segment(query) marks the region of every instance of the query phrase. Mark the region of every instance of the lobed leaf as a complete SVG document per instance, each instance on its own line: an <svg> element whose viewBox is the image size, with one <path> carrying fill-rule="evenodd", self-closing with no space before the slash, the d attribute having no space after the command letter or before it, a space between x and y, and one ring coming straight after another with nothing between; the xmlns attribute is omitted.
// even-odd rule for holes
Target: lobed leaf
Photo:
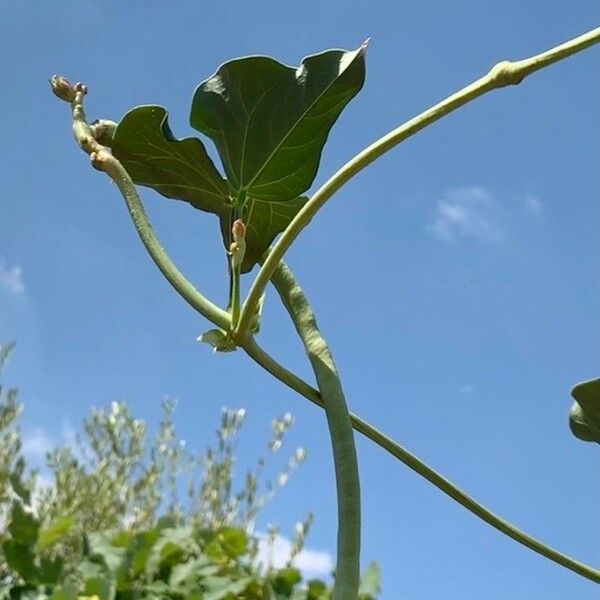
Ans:
<svg viewBox="0 0 600 600"><path fill-rule="evenodd" d="M330 50L305 58L299 67L286 66L269 57L255 56L232 60L222 65L214 75L199 85L193 97L190 119L191 126L213 139L222 161L231 187L237 192L243 191L248 198L281 202L296 198L308 189L315 177L322 150L330 130L345 106L358 92L364 83L365 71L364 53L367 46L363 45L354 51Z"/></svg>
<svg viewBox="0 0 600 600"><path fill-rule="evenodd" d="M175 139L169 129L167 111L159 106L140 106L129 111L118 125L112 144L113 153L120 161L136 184L152 188L167 197L186 201L196 208L219 216L225 249L229 249L231 224L234 219L234 209L230 201L228 183L221 177L208 156L202 142L196 138ZM248 272L268 248L277 234L284 230L306 201L306 198L297 198L290 201L276 204L265 200L249 200L241 206L238 214L244 221L247 227L246 252L242 266L242 272Z"/></svg>
<svg viewBox="0 0 600 600"><path fill-rule="evenodd" d="M219 216L225 249L229 249L232 221L242 217L247 227L246 252L242 266L242 273L249 272L279 233L283 231L307 201L300 195L309 188L315 177L323 148L332 126L345 106L361 90L365 75L364 46L352 51L330 50L305 58L297 68L284 65L271 58L255 56L229 61L197 88L193 98L190 120L192 126L214 140L229 180L223 179L210 159L202 142L196 138L175 139L169 127L167 110L159 106L139 106L128 112L117 126L112 142L113 155L121 162L136 184L152 188L167 197L186 201L196 208Z"/></svg>

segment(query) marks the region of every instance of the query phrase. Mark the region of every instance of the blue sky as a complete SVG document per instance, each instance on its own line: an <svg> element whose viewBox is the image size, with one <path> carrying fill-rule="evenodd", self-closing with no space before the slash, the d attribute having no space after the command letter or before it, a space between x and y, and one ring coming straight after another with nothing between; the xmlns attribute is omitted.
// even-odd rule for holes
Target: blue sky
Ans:
<svg viewBox="0 0 600 600"><path fill-rule="evenodd" d="M227 59L249 54L269 54L289 64L329 47L354 48L370 35L365 88L347 108L329 138L315 186L372 140L487 71L497 60L527 57L597 26L599 11L595 0L404 2L155 1L131 2L0 0L0 50L6 59L1 98L0 339L19 341L6 380L21 387L25 433L38 444L59 441L95 406L127 399L136 415L156 424L165 395L180 399L176 422L181 436L200 449L211 441L221 407L246 407L249 418L239 448L241 466L263 448L271 418L290 410L297 420L286 447L305 446L307 463L266 511L259 526L277 522L287 532L311 509L317 514L309 545L317 552L333 553L336 527L332 466L324 415L255 367L242 353L215 355L194 340L208 326L168 286L141 248L115 188L90 167L71 139L68 110L50 95L46 79L56 71L89 84L88 116L119 119L132 105L150 103L167 106L175 135L188 136L189 101L195 86ZM518 87L493 92L428 129L384 157L337 194L289 252L288 261L307 292L336 357L351 409L391 435L495 511L557 548L591 564L600 565L600 464L597 447L574 440L568 429L569 390L576 381L598 376L599 357L599 111L598 51L596 47L533 76ZM358 437L363 494L363 562L380 561L383 574L383 598L596 599L596 586L528 551L488 527L369 442ZM215 301L226 303L226 271L216 220L147 190L142 194L156 229L179 267ZM294 334L274 294L268 294L260 342L282 362L308 379L312 377ZM347 249L345 263L334 263L334 249Z"/></svg>

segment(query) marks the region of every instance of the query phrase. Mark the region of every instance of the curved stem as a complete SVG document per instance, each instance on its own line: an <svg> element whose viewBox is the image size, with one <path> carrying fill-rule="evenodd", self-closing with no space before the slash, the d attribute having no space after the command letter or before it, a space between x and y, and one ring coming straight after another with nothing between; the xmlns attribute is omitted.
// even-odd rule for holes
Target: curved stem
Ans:
<svg viewBox="0 0 600 600"><path fill-rule="evenodd" d="M53 90L57 96L71 104L73 121L73 133L78 144L89 155L94 167L107 173L119 189L125 201L136 231L149 254L166 279L188 304L210 321L223 329L229 329L231 322L229 314L204 297L179 270L169 257L154 232L132 179L118 160L103 146L96 140L94 127L87 123L83 105L83 99L87 92L86 86L80 83L71 86L67 79L55 76L51 80Z"/></svg>
<svg viewBox="0 0 600 600"><path fill-rule="evenodd" d="M323 184L298 213L273 247L252 285L242 311L238 328L238 337L243 338L249 330L252 315L275 269L287 250L319 210L333 194L354 176L382 155L409 137L450 113L489 91L506 86L519 84L525 77L536 71L568 57L600 41L600 27L552 49L524 60L514 62L504 61L497 64L484 76L385 135L356 155Z"/></svg>
<svg viewBox="0 0 600 600"><path fill-rule="evenodd" d="M313 312L303 292L288 269L281 265L276 274L277 288L286 307L293 317L294 325L304 345L306 353L311 363L320 391L321 406L325 409L331 439L336 477L338 509L338 534L336 576L333 596L333 600L355 600L358 592L359 578L360 534L360 489L357 459L351 422L340 381L329 347L321 335ZM247 338L241 345L251 356L260 356L253 338Z"/></svg>
<svg viewBox="0 0 600 600"><path fill-rule="evenodd" d="M576 560L544 544L495 514L467 494L403 447L357 415L350 413L352 427L388 452L412 470L424 478L480 519L519 543L550 560L576 573L593 582L600 583L600 571ZM257 344L254 338L249 337L242 347L254 361L283 383L318 406L324 409L324 402L319 392L303 380L277 362ZM287 293L287 287L280 286L279 268L275 273L272 280L283 300ZM295 312L289 309L290 305L289 301L283 301L292 319L296 320ZM288 269L287 278L294 277Z"/></svg>
<svg viewBox="0 0 600 600"><path fill-rule="evenodd" d="M107 173L116 184L121 192L125 201L134 226L141 240L149 254L163 275L186 302L207 319L219 327L225 330L229 329L231 320L229 314L205 298L184 276L168 256L153 230L133 182L121 163L106 150L94 157L94 165Z"/></svg>

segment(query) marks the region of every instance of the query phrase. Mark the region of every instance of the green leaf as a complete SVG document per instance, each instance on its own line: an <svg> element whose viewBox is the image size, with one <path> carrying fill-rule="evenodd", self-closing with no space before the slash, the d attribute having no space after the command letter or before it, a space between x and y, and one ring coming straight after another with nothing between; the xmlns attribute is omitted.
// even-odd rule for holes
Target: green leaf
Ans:
<svg viewBox="0 0 600 600"><path fill-rule="evenodd" d="M160 525L150 530L137 534L132 545L131 569L135 576L145 572L148 560L153 547L156 542L160 537L162 527Z"/></svg>
<svg viewBox="0 0 600 600"><path fill-rule="evenodd" d="M63 574L64 564L64 559L59 556L52 558L40 558L40 566L38 570L38 576L40 583L51 585L59 583Z"/></svg>
<svg viewBox="0 0 600 600"><path fill-rule="evenodd" d="M321 600L326 598L327 591L327 587L324 582L320 580L315 579L308 582L307 596L307 600Z"/></svg>
<svg viewBox="0 0 600 600"><path fill-rule="evenodd" d="M112 143L112 153L123 165L136 184L151 187L166 197L184 200L201 210L217 214L221 214L227 207L229 191L227 185L208 156L202 142L196 138L186 138L178 141L172 134L168 124L167 110L159 106L139 106L128 112L118 125Z"/></svg>
<svg viewBox="0 0 600 600"><path fill-rule="evenodd" d="M246 225L246 251L242 264L242 273L248 273L269 247L276 236L284 230L307 201L307 197L299 197L292 200L281 202L254 199L250 198L246 200L240 212L240 216ZM229 247L230 234L233 215L231 212L220 217L222 234L225 246Z"/></svg>
<svg viewBox="0 0 600 600"><path fill-rule="evenodd" d="M191 527L186 526L173 529L163 529L159 538L152 547L146 562L146 573L149 575L154 575L165 565L171 566L175 564L183 557L199 553L199 549L197 544L193 538L193 531Z"/></svg>
<svg viewBox="0 0 600 600"><path fill-rule="evenodd" d="M268 57L250 57L234 60L222 65L216 73L197 88L193 98L190 120L192 127L206 134L214 141L224 166L234 197L234 206L220 216L222 236L227 249L230 242L231 222L241 217L247 227L246 250L241 273L249 272L279 233L283 231L307 201L300 195L309 188L315 178L322 151L330 130L345 106L358 92L365 81L364 45L353 51L331 50L304 59L298 68L286 66Z"/></svg>
<svg viewBox="0 0 600 600"><path fill-rule="evenodd" d="M78 587L73 584L68 584L63 586L62 585L59 589L55 589L49 600L77 600L78 596Z"/></svg>
<svg viewBox="0 0 600 600"><path fill-rule="evenodd" d="M11 521L8 529L13 539L26 545L34 544L37 540L38 536L39 524L37 520L31 513L27 512L19 501L14 501L12 505L11 514Z"/></svg>
<svg viewBox="0 0 600 600"><path fill-rule="evenodd" d="M196 208L219 216L225 248L229 249L231 224L234 219L234 211L229 196L230 192L227 183L216 170L201 141L196 138L175 139L169 129L166 110L159 106L140 106L129 111L118 125L112 144L112 152L121 162L136 184L150 187L168 197L186 201ZM295 198L276 206L272 201L249 199L235 211L236 217L241 217L247 225L246 253L242 266L242 272L248 272L267 249L277 234L284 230L305 202L306 198Z"/></svg>
<svg viewBox="0 0 600 600"><path fill-rule="evenodd" d="M591 441L600 443L600 378L577 384L570 393L575 400L571 408L569 418L569 422L572 433L578 438L585 441Z"/></svg>
<svg viewBox="0 0 600 600"><path fill-rule="evenodd" d="M243 530L231 527L222 529L217 535L217 539L226 555L230 558L235 559L241 556L246 552L248 544L248 536Z"/></svg>
<svg viewBox="0 0 600 600"><path fill-rule="evenodd" d="M273 574L270 579L272 587L277 594L281 594L287 597L291 594L295 585L300 582L302 578L299 570L294 568L283 568Z"/></svg>
<svg viewBox="0 0 600 600"><path fill-rule="evenodd" d="M286 66L269 57L257 56L236 59L223 64L214 75L199 85L193 97L190 119L191 125L214 141L224 166L231 188L249 198L272 201L294 200L309 188L316 175L321 153L330 130L344 107L358 92L364 83L365 71L364 57L366 45L352 51L330 50L305 58L299 67Z"/></svg>
<svg viewBox="0 0 600 600"><path fill-rule="evenodd" d="M7 539L2 543L2 547L7 565L28 582L37 582L37 568L35 564L35 557L31 547L13 539Z"/></svg>
<svg viewBox="0 0 600 600"><path fill-rule="evenodd" d="M84 585L84 595L89 596L97 596L101 600L114 600L116 593L116 588L114 580L101 576L94 576L86 579Z"/></svg>
<svg viewBox="0 0 600 600"><path fill-rule="evenodd" d="M87 557L80 561L77 567L77 572L80 579L84 581L90 578L101 576L111 577L112 575L107 565L96 557Z"/></svg>
<svg viewBox="0 0 600 600"><path fill-rule="evenodd" d="M200 578L215 575L219 572L220 567L214 564L210 558L204 555L199 556L182 564L175 565L171 571L169 580L169 584L174 591L180 592L184 590L189 591L193 588L197 588L197 583Z"/></svg>
<svg viewBox="0 0 600 600"><path fill-rule="evenodd" d="M38 540L38 549L43 550L49 547L69 533L74 523L74 518L71 516L64 516L56 519L47 526L40 530Z"/></svg>
<svg viewBox="0 0 600 600"><path fill-rule="evenodd" d="M101 560L111 573L118 577L125 567L127 558L127 549L116 545L113 539L115 533L107 532L95 532L87 534L86 538L89 550L88 555L95 560L97 559Z"/></svg>
<svg viewBox="0 0 600 600"><path fill-rule="evenodd" d="M359 596L364 596L368 598L375 598L381 591L380 581L381 577L380 566L375 562L371 562L364 571L361 578L359 589Z"/></svg>

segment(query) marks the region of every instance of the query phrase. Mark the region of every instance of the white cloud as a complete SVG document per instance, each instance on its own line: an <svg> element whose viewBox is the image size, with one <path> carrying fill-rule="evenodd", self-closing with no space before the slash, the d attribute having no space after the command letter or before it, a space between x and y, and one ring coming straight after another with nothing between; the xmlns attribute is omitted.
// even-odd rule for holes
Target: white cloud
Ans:
<svg viewBox="0 0 600 600"><path fill-rule="evenodd" d="M14 295L17 296L21 295L25 293L25 287L23 278L21 265L16 265L8 267L4 259L0 256L0 287L4 288Z"/></svg>
<svg viewBox="0 0 600 600"><path fill-rule="evenodd" d="M496 201L492 194L480 186L469 186L447 191L437 205L433 220L428 229L433 236L445 242L456 242L461 238L472 238L485 241L500 241L503 237L503 232Z"/></svg>
<svg viewBox="0 0 600 600"><path fill-rule="evenodd" d="M536 216L540 215L544 208L544 205L542 201L539 197L531 195L524 196L524 202L526 211L532 216Z"/></svg>
<svg viewBox="0 0 600 600"><path fill-rule="evenodd" d="M328 552L313 550L305 547L297 556L293 562L294 566L299 569L308 577L322 577L330 575L334 567L333 557ZM290 540L282 536L276 536L272 547L270 544L268 538L265 534L259 534L259 547L256 562L263 565L271 564L274 568L280 568L284 567L289 558L292 545Z"/></svg>
<svg viewBox="0 0 600 600"><path fill-rule="evenodd" d="M23 454L29 458L44 458L48 452L52 450L55 445L51 438L41 429L38 428L32 432L23 435L22 448Z"/></svg>

